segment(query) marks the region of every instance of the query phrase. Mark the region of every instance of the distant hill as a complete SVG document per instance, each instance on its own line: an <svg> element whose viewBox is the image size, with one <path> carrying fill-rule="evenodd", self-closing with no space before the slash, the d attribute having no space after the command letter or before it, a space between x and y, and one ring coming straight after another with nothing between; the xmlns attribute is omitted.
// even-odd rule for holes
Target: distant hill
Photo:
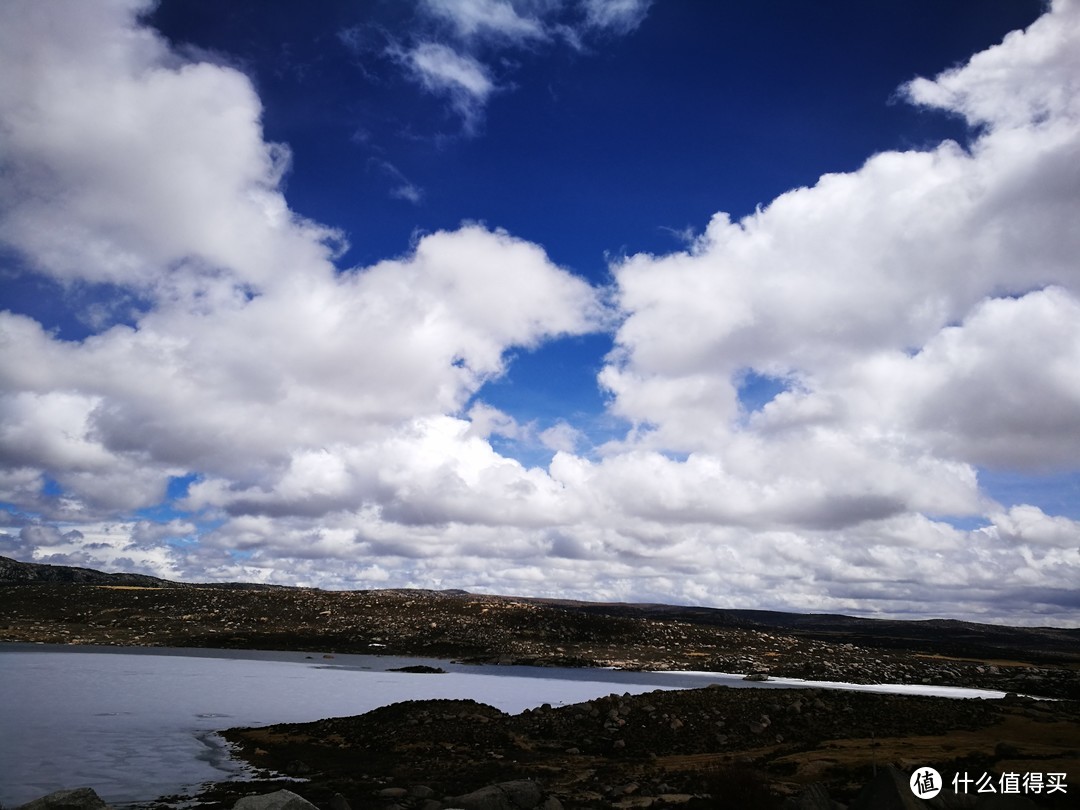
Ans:
<svg viewBox="0 0 1080 810"><path fill-rule="evenodd" d="M864 618L835 614L796 613L764 610L730 609L659 604L598 603L569 600L540 599L526 600L588 614L637 619L676 621L709 626L777 632L804 638L897 650L931 648L950 655L983 657L990 656L1005 657L1013 653L1037 660L1066 658L1080 662L1080 628L1032 627L1017 627L944 619L906 619Z"/></svg>
<svg viewBox="0 0 1080 810"><path fill-rule="evenodd" d="M468 594L460 590L390 589L366 593L416 601L415 610L445 616L454 611L453 603L483 599L499 603L524 604L556 611L583 633L592 619L648 621L780 634L836 644L853 644L881 650L924 650L952 656L1002 659L1017 657L1030 661L1080 661L1080 628L1013 627L940 619L926 620L872 619L833 614L806 614L775 611L650 604L588 602L574 600ZM242 591L268 591L300 593L312 590L288 586L247 583L182 583L139 574L103 572L85 568L20 562L0 555L0 586L71 584L159 588L182 589L191 596L201 592ZM351 598L322 591L328 599Z"/></svg>
<svg viewBox="0 0 1080 810"><path fill-rule="evenodd" d="M108 573L85 568L56 565L20 562L0 555L0 584L64 583L137 587L178 587L177 583L151 576L127 573Z"/></svg>

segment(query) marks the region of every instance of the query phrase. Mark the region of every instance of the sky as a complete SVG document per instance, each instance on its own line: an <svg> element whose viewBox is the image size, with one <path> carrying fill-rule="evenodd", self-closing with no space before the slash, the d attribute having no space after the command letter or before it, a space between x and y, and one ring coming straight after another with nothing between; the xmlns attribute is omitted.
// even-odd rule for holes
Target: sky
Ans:
<svg viewBox="0 0 1080 810"><path fill-rule="evenodd" d="M1067 626L1080 625L1080 0L838 0L833 3L648 0L337 0L305 5L277 0L10 0L0 5L0 554L23 560L142 572L185 581L258 581L339 589L413 587L538 596Z"/></svg>

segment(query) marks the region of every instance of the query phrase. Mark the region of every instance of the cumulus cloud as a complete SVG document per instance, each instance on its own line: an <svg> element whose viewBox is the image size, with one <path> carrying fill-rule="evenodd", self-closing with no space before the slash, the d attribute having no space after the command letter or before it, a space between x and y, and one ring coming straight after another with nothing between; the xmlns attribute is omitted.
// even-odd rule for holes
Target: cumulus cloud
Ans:
<svg viewBox="0 0 1080 810"><path fill-rule="evenodd" d="M654 469L638 478L669 482L633 503L653 515L701 513L707 520L730 524L759 519L761 528L856 530L904 515L982 514L991 508L977 487L977 468L1074 469L1080 433L1080 389L1076 385L1080 234L1069 224L1080 213L1078 76L1080 7L1061 1L1032 27L936 79L920 79L906 86L911 100L957 113L978 128L969 147L947 142L933 150L877 154L855 173L823 176L814 187L793 190L738 223L719 213L689 251L664 256L634 255L615 267L620 308L627 314L600 379L613 397L612 410L639 426L603 462L621 476L644 468L626 461L632 449ZM784 389L759 409L740 400L740 383L749 372L784 382ZM1028 543L1032 535L996 531L996 542ZM1076 541L1077 524L1066 520L1054 529ZM836 535L833 554L845 554L844 535ZM1069 551L1054 563L1074 572ZM670 461L662 453L690 454L686 461Z"/></svg>
<svg viewBox="0 0 1080 810"><path fill-rule="evenodd" d="M159 296L190 297L224 284L257 286L286 267L325 262L334 233L290 213L278 186L290 160L288 149L262 139L260 102L248 79L233 69L206 63L181 64L153 32L134 23L150 3L119 0L98 6L74 5L58 15L53 4L14 3L7 6L0 46L4 77L0 99L7 125L0 130L0 153L5 179L0 196L0 239L24 253L38 269L64 282L81 281L130 285Z"/></svg>
<svg viewBox="0 0 1080 810"><path fill-rule="evenodd" d="M5 72L5 168L25 181L26 200L42 200L41 209L12 196L0 222L1 231L32 267L68 280L112 283L145 290L149 304L132 325L113 325L80 342L58 340L28 316L0 312L0 379L3 383L0 455L8 470L10 495L40 487L44 472L92 512L138 509L161 501L170 478L194 470L242 490L259 486L271 492L280 477L292 498L304 465L322 447L351 447L414 419L459 411L484 382L503 373L507 349L597 329L601 310L589 285L552 264L539 247L478 225L424 236L409 256L339 273L330 262L321 229L290 213L277 186L280 175L251 157L268 154L258 122L258 101L246 77L228 68L183 62L135 21L143 5L110 6L112 49L78 49L80 32L96 37L98 28L51 6L13 17L3 29L12 42L70 40L82 56L77 77L71 73L68 51L58 47ZM259 209L269 199L277 209L274 217L254 218L244 227L218 222L218 208ZM80 247L106 243L102 261L57 262L56 246L75 255ZM121 140L86 146L96 128L123 131ZM135 199L121 199L115 175L140 187ZM157 108L170 110L164 123L144 109L151 97ZM153 201L168 201L184 216L172 217ZM54 128L62 149L40 141ZM214 96L220 87L234 88L234 97ZM105 220L128 217L123 229ZM70 228L54 223L68 212ZM99 205L78 201L84 193Z"/></svg>
<svg viewBox="0 0 1080 810"><path fill-rule="evenodd" d="M0 313L0 337L21 350L0 355L0 376L8 393L0 403L6 417L0 436L0 454L10 465L48 469L65 487L102 507L144 507L161 499L167 478L191 469L262 483L271 470L287 470L294 450L369 441L385 429L424 414L457 412L485 381L501 374L509 347L533 346L545 338L594 330L600 308L587 284L551 264L540 249L502 233L470 227L424 237L411 256L333 277L299 272L278 280L257 298L200 314L167 306L146 315L135 328L118 326L77 344L55 340L29 317Z"/></svg>
<svg viewBox="0 0 1080 810"><path fill-rule="evenodd" d="M740 437L744 412L738 397L739 378L748 371L789 381L789 388L749 419L750 435L802 438L811 456L792 457L795 468L812 468L834 454L836 430L874 442L899 435L908 453L936 453L961 463L1015 463L1025 457L1067 464L1074 456L1069 439L1057 454L1038 435L1077 436L1077 392L1067 372L1075 351L1075 313L1080 234L1068 225L1077 213L1078 191L1074 178L1080 140L1072 106L1062 102L1048 120L1041 101L1026 126L990 127L966 149L949 142L931 151L879 154L851 174L825 176L813 187L794 190L738 223L719 213L691 250L669 256L632 256L616 268L619 302L627 316L617 335L617 347L600 378L615 397L615 411L645 427L638 440L668 451L724 450ZM1075 63L1076 6L1059 2L1051 15L971 63L941 78L945 84L977 85L985 95L1007 63L1029 64L1035 52L1051 76ZM1014 104L1019 87L1005 80L998 89L1005 104ZM1036 83L1031 93L1046 96L1044 84ZM769 448L792 447L785 438Z"/></svg>
<svg viewBox="0 0 1080 810"><path fill-rule="evenodd" d="M16 2L0 8L0 169L0 239L20 257L20 268L70 284L107 285L141 305L124 323L103 322L84 340L63 340L23 313L0 312L0 497L22 515L1 540L22 555L195 579L244 579L348 587L392 584L708 604L1061 622L1074 617L1080 523L1027 505L995 504L979 487L980 468L1073 469L1080 454L1080 300L1078 296L1080 121L1077 99L1079 5L1060 1L1039 22L952 71L907 85L912 101L963 116L976 127L969 144L872 156L858 171L823 177L737 222L718 213L688 250L630 257L612 267L616 343L600 375L611 413L632 427L600 448L568 420L523 424L483 401L483 384L504 374L513 350L609 327L608 296L552 262L543 249L498 229L470 224L422 236L401 256L356 269L334 266L336 232L292 213L280 189L288 151L264 140L259 99L249 80L231 68L184 60L138 21L147 4L116 1L97 9ZM455 47L425 39L401 51L418 80L476 118L497 83L468 49L534 19L553 37L556 3L433 2L425 6L455 30ZM619 32L639 23L647 3L575 5L577 16ZM553 453L547 467L530 467L497 452L498 440L533 443ZM775 396L752 405L743 394L748 378L775 380ZM166 501L177 479L189 482L160 522L138 512ZM957 529L943 517L983 518L983 528Z"/></svg>
<svg viewBox="0 0 1080 810"><path fill-rule="evenodd" d="M1054 0L1051 14L1034 23L1027 31L1016 31L1009 34L1001 45L973 56L966 65L947 71L934 79L918 78L904 86L906 93L913 102L961 115L971 123L1000 129L1023 128L1041 125L1060 126L1080 116L1080 53L1076 50L1080 42L1080 31L1069 18L1076 13L1071 0Z"/></svg>

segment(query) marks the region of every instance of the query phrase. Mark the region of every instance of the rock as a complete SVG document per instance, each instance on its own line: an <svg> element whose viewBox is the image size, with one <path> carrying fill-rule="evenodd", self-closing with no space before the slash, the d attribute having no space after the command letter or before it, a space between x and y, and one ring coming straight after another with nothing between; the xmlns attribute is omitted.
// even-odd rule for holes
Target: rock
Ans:
<svg viewBox="0 0 1080 810"><path fill-rule="evenodd" d="M352 810L346 798L341 793L335 793L332 797L329 803L330 810Z"/></svg>
<svg viewBox="0 0 1080 810"><path fill-rule="evenodd" d="M409 793L408 789L397 787L389 787L377 791L376 794L379 798L388 799L398 799L405 798Z"/></svg>
<svg viewBox="0 0 1080 810"><path fill-rule="evenodd" d="M290 791L283 789L272 793L260 795L243 797L233 806L233 810L316 810L315 805L298 795Z"/></svg>
<svg viewBox="0 0 1080 810"><path fill-rule="evenodd" d="M912 793L908 776L896 767L889 765L880 770L872 780L864 786L856 798L849 806L849 810L921 810L928 805Z"/></svg>
<svg viewBox="0 0 1080 810"><path fill-rule="evenodd" d="M403 667L387 669L388 672L393 672L419 674L445 674L446 671L440 667L434 667L426 665L411 665Z"/></svg>
<svg viewBox="0 0 1080 810"><path fill-rule="evenodd" d="M23 805L15 810L108 810L108 805L89 787L57 791Z"/></svg>
<svg viewBox="0 0 1080 810"><path fill-rule="evenodd" d="M820 783L814 783L796 797L792 797L786 800L783 806L783 810L833 810L833 803L825 786Z"/></svg>
<svg viewBox="0 0 1080 810"><path fill-rule="evenodd" d="M306 763L300 760L296 760L289 762L285 769L286 775L297 777L306 776L312 773L312 768Z"/></svg>
<svg viewBox="0 0 1080 810"><path fill-rule="evenodd" d="M744 676L743 680L747 681L762 682L767 681L769 678L768 674L763 672L754 672Z"/></svg>
<svg viewBox="0 0 1080 810"><path fill-rule="evenodd" d="M429 787L424 785L417 785L412 787L408 791L408 795L413 798L420 799L432 799L436 792Z"/></svg>
<svg viewBox="0 0 1080 810"><path fill-rule="evenodd" d="M527 780L519 780L491 785L461 796L452 797L447 800L449 805L464 810L526 810L537 807L543 798L542 792L537 783Z"/></svg>

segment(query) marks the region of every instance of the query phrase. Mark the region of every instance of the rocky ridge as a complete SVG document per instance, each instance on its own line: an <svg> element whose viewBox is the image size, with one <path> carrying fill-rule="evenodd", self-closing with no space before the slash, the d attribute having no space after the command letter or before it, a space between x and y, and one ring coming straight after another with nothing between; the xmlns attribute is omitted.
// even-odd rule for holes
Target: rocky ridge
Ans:
<svg viewBox="0 0 1080 810"><path fill-rule="evenodd" d="M994 648L990 626L979 643L983 658L948 654L949 635L913 638L909 648L873 646L864 627L859 630L863 643L850 642L832 625L824 636L820 631L778 626L738 627L719 622L705 622L670 611L655 616L642 609L628 614L624 606L599 606L453 592L395 590L330 592L313 589L174 585L139 586L38 582L0 587L0 641L145 646L263 649L418 656L484 663L664 670L697 670L739 673L759 672L811 680L968 686L1052 697L1080 697L1080 631L1007 629L1005 649ZM1030 648L1021 647L1019 638L1027 638Z"/></svg>

